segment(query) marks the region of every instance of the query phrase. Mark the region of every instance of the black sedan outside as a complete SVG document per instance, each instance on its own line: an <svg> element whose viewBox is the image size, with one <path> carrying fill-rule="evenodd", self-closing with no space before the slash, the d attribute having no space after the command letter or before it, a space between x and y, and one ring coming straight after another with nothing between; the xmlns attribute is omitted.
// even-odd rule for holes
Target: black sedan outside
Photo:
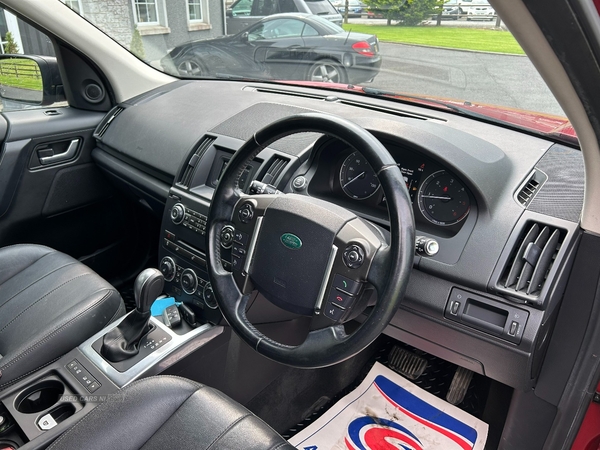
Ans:
<svg viewBox="0 0 600 450"><path fill-rule="evenodd" d="M165 70L175 75L190 78L223 77L262 78L281 80L302 80L315 82L354 83L370 82L378 74L381 63L378 39L373 35L345 31L340 27L318 16L299 13L286 13L269 16L236 35L187 43L172 49L160 62Z"/></svg>

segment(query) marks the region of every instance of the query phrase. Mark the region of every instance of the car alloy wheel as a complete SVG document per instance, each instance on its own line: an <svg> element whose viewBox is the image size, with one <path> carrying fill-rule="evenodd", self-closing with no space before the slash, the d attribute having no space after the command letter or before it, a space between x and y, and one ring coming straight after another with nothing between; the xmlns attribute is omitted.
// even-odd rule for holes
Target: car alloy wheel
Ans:
<svg viewBox="0 0 600 450"><path fill-rule="evenodd" d="M308 80L315 82L342 83L345 83L345 76L344 69L334 62L327 60L322 60L313 65L309 71Z"/></svg>
<svg viewBox="0 0 600 450"><path fill-rule="evenodd" d="M181 62L178 67L178 71L181 76L190 77L199 77L203 75L203 70L199 63L193 60L186 60Z"/></svg>

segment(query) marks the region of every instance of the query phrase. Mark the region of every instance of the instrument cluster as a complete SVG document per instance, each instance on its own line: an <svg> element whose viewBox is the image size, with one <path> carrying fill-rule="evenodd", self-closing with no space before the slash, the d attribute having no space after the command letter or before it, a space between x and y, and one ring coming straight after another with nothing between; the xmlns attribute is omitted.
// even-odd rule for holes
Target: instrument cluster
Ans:
<svg viewBox="0 0 600 450"><path fill-rule="evenodd" d="M463 182L452 172L437 162L411 149L405 148L393 143L385 143L386 147L395 159L405 181L413 206L415 220L431 230L441 230L442 234L452 235L459 231L472 209L473 196ZM322 147L318 161L318 166L309 186L309 194L337 201L342 206L379 218L387 213L386 202L376 173L360 152L350 148L341 142L329 141Z"/></svg>

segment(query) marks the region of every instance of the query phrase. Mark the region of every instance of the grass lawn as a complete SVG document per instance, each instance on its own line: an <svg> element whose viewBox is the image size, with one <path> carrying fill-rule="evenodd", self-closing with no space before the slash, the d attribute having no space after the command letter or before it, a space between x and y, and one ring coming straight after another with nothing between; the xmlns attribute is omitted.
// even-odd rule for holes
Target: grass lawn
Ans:
<svg viewBox="0 0 600 450"><path fill-rule="evenodd" d="M437 26L402 27L393 25L389 26L354 24L345 24L343 29L364 33L377 35L380 41L434 46L443 47L514 54L525 54L510 32L485 29L478 29Z"/></svg>
<svg viewBox="0 0 600 450"><path fill-rule="evenodd" d="M6 59L0 61L0 84L12 87L35 90L42 90L42 82L40 73L37 65L34 61L26 60L16 60Z"/></svg>

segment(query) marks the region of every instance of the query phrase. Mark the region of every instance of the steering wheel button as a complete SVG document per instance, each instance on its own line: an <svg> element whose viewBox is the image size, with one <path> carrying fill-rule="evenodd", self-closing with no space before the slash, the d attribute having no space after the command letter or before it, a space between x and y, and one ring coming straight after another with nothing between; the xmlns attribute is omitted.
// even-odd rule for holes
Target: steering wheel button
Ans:
<svg viewBox="0 0 600 450"><path fill-rule="evenodd" d="M343 316L345 312L345 310L329 302L328 302L325 307L323 313L324 316L330 319L335 321L339 321Z"/></svg>
<svg viewBox="0 0 600 450"><path fill-rule="evenodd" d="M353 244L348 246L345 250L343 254L343 259L346 266L353 269L359 268L363 263L365 258L365 254L363 249L359 245Z"/></svg>
<svg viewBox="0 0 600 450"><path fill-rule="evenodd" d="M248 234L238 230L234 230L234 242L241 244L242 246L246 246L248 242L249 238Z"/></svg>
<svg viewBox="0 0 600 450"><path fill-rule="evenodd" d="M361 288L362 283L350 279L339 274L335 274L333 282L333 287L339 290L352 295L357 295Z"/></svg>
<svg viewBox="0 0 600 450"><path fill-rule="evenodd" d="M221 245L225 248L230 248L233 242L234 238L234 228L229 225L228 225L224 227L223 228L220 235L221 241ZM205 227L201 225L200 228L202 229Z"/></svg>
<svg viewBox="0 0 600 450"><path fill-rule="evenodd" d="M355 297L348 295L348 294L332 288L329 295L328 300L328 304L330 303L333 305L338 306L345 309L351 307Z"/></svg>
<svg viewBox="0 0 600 450"><path fill-rule="evenodd" d="M254 210L253 206L249 203L245 203L239 210L238 213L239 220L243 223L248 223L253 219L254 215Z"/></svg>
<svg viewBox="0 0 600 450"><path fill-rule="evenodd" d="M240 256L245 256L247 252L246 251L241 245L235 244L232 249L233 253Z"/></svg>
<svg viewBox="0 0 600 450"><path fill-rule="evenodd" d="M241 257L237 255L233 254L232 256L231 266L233 271L236 271L241 272L244 266L245 262L245 258Z"/></svg>

